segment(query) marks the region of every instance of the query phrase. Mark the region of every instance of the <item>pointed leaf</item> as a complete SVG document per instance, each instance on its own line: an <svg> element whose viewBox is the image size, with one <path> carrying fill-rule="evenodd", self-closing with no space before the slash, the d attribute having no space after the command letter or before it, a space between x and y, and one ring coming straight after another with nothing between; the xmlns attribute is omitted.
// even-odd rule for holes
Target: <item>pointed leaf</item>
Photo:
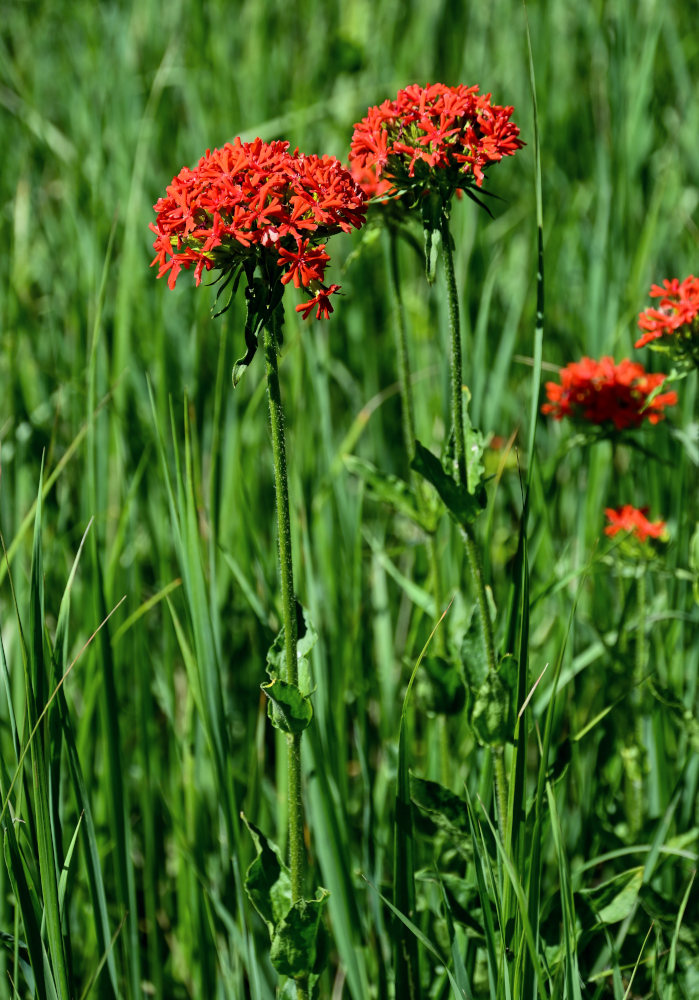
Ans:
<svg viewBox="0 0 699 1000"><path fill-rule="evenodd" d="M258 345L257 336L246 323L245 332L245 340L247 349L246 353L235 361L232 371L232 379L233 389L237 387L252 361L256 353Z"/></svg>
<svg viewBox="0 0 699 1000"><path fill-rule="evenodd" d="M474 495L470 494L466 488L458 484L444 469L439 459L420 443L415 441L416 452L411 467L434 486L447 509L457 523L464 526L471 524L487 505L487 497L485 488L480 482Z"/></svg>
<svg viewBox="0 0 699 1000"><path fill-rule="evenodd" d="M636 903L643 881L643 867L639 866L617 875L592 889L582 889L579 893L589 904L597 915L600 924L613 924L625 919L631 912Z"/></svg>
<svg viewBox="0 0 699 1000"><path fill-rule="evenodd" d="M411 774L410 779L411 800L414 806L430 818L437 827L448 835L449 846L455 848L462 856L471 857L472 849L466 802L447 788L436 782L423 779Z"/></svg>
<svg viewBox="0 0 699 1000"><path fill-rule="evenodd" d="M422 509L413 490L407 482L397 476L384 473L371 463L354 455L345 455L343 461L349 472L363 480L369 488L369 495L373 498L384 502L431 534L435 531L437 522L435 511Z"/></svg>

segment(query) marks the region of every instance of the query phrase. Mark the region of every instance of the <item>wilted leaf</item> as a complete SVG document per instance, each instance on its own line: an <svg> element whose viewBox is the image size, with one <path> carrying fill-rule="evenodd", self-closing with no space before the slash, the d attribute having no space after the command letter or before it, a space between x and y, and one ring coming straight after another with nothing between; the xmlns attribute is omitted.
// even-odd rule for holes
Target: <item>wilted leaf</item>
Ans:
<svg viewBox="0 0 699 1000"><path fill-rule="evenodd" d="M326 932L322 924L322 916L329 894L327 890L320 888L316 900L301 899L295 902L278 925L272 941L270 960L278 973L295 978L316 974L321 971L327 958L328 945Z"/></svg>
<svg viewBox="0 0 699 1000"><path fill-rule="evenodd" d="M275 727L286 733L300 733L310 724L313 714L313 708L309 697L302 695L300 690L296 685L287 683L274 677L271 681L261 684L261 688L269 700L268 713L270 719Z"/></svg>

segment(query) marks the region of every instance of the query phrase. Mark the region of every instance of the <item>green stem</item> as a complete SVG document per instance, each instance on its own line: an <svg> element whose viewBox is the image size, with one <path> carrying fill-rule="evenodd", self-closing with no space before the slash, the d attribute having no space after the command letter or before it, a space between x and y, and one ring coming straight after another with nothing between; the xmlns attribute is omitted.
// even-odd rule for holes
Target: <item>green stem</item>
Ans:
<svg viewBox="0 0 699 1000"><path fill-rule="evenodd" d="M442 249L448 297L450 330L452 351L451 358L452 418L453 422L455 451L454 466L455 479L465 490L467 486L463 408L463 395L462 360L458 295L455 278L448 220L443 214L441 227ZM469 565L475 588L478 611L489 670L494 670L496 666L493 635L480 558L470 526L463 526L462 535Z"/></svg>
<svg viewBox="0 0 699 1000"><path fill-rule="evenodd" d="M435 603L436 615L441 615L443 608L443 601L437 543L436 535L434 533L429 535L428 544L428 551L430 560L432 593L434 597ZM435 651L438 656L444 656L446 651L445 630L440 628L437 631L434 638L435 646Z"/></svg>
<svg viewBox="0 0 699 1000"><path fill-rule="evenodd" d="M398 238L395 230L389 227L386 232L385 247L391 294L394 312L394 331L401 402L402 427L406 454L410 466L415 456L415 424L410 365L407 342L407 328L404 305L401 293L400 274L398 259ZM428 541L428 547L432 580L432 589L437 615L442 613L442 599L436 538L432 533ZM439 629L435 637L435 649L438 655L445 655L443 630ZM419 482L415 483L416 476L412 475L420 506L424 504L423 484Z"/></svg>
<svg viewBox="0 0 699 1000"><path fill-rule="evenodd" d="M645 624L645 603L646 599L645 576L645 565L641 565L637 581L637 594L638 622L636 634L635 661L636 684L640 685L643 679L645 667L646 659ZM637 687L637 695L640 699L638 693L641 689Z"/></svg>
<svg viewBox="0 0 699 1000"><path fill-rule="evenodd" d="M454 440L454 478L464 489L468 489L466 466L466 450L464 429L462 356L458 292L455 278L451 237L447 215L442 213L440 232L448 300L451 347L451 397ZM492 624L489 611L481 562L471 527L465 525L461 531L476 595L477 611L480 622L488 669L493 671L497 668ZM494 750L495 776L495 787L500 835L504 846L506 825L506 807L508 791L502 748L497 746Z"/></svg>
<svg viewBox="0 0 699 1000"><path fill-rule="evenodd" d="M463 390L462 357L458 296L455 277L448 217L442 213L441 232L441 243L448 297L450 335L451 339L451 401L454 438L454 471L456 481L464 485L467 481L466 472L464 424L463 415Z"/></svg>
<svg viewBox="0 0 699 1000"><path fill-rule="evenodd" d="M286 668L285 681L294 685L298 684L296 606L294 592L290 521L284 425L277 360L277 342L274 315L272 320L263 327L263 332L272 441L277 515ZM288 763L288 802L289 852L292 898L294 902L303 898L305 855L303 836L304 819L301 792L301 733L287 735ZM297 981L297 1000L307 1000L308 995L305 982Z"/></svg>
<svg viewBox="0 0 699 1000"><path fill-rule="evenodd" d="M479 552L469 527L462 527L462 536L476 593L477 609L480 621L488 668L490 670L496 670L496 663L492 625L488 605Z"/></svg>
<svg viewBox="0 0 699 1000"><path fill-rule="evenodd" d="M263 330L273 454L282 600L282 614L285 636L286 683L297 684L298 678L296 645L297 641L297 628L293 578L289 505L284 425L277 361L277 343L274 329L265 324Z"/></svg>
<svg viewBox="0 0 699 1000"><path fill-rule="evenodd" d="M506 838L507 832L507 825L506 821L507 813L508 786L504 758L504 746L500 745L493 748L493 754L495 769L494 778L497 807L498 832L504 848L508 849Z"/></svg>

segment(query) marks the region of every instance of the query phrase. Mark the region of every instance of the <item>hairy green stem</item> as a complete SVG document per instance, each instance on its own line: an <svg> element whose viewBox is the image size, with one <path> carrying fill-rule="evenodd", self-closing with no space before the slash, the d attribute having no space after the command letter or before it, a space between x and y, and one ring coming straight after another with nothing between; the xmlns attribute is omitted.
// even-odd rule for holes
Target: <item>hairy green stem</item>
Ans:
<svg viewBox="0 0 699 1000"><path fill-rule="evenodd" d="M492 623L488 605L480 557L475 541L471 532L468 528L462 527L462 535L468 562L476 593L477 609L480 621L488 668L490 670L496 670L496 663Z"/></svg>
<svg viewBox="0 0 699 1000"><path fill-rule="evenodd" d="M283 414L277 360L277 341L275 325L274 319L263 327L263 332L272 441L278 532L283 623L284 627L286 672L284 679L289 684L298 684L296 606L294 593L287 469ZM301 733L287 735L288 765L288 832L292 898L294 902L304 897L305 852L303 836L304 819L301 792ZM305 982L297 981L297 1000L307 1000L308 995Z"/></svg>
<svg viewBox="0 0 699 1000"><path fill-rule="evenodd" d="M456 284L448 218L443 213L441 225L441 244L448 298L450 336L451 340L451 403L454 440L454 472L456 481L466 486L466 474L465 443L463 412L463 390L462 357L458 293Z"/></svg>
<svg viewBox="0 0 699 1000"><path fill-rule="evenodd" d="M454 477L463 488L467 490L466 450L464 429L462 355L458 293L454 270L451 237L447 215L443 213L440 226L442 252L447 290L451 344L451 401L454 442ZM493 632L481 562L471 527L463 526L461 532L476 596L477 608L488 667L493 672L496 668L496 662ZM497 803L499 832L504 846L506 825L507 781L504 764L502 748L494 749L495 777L495 791Z"/></svg>
<svg viewBox="0 0 699 1000"><path fill-rule="evenodd" d="M394 312L394 331L401 402L401 412L404 443L409 465L415 457L415 424L410 365L407 342L407 328L404 303L402 299L398 258L398 237L394 229L387 227L385 239L385 249L391 294ZM428 549L430 562L433 593L437 616L442 612L442 599L438 557L435 536L431 534L428 541ZM435 636L435 649L438 655L444 655L444 639L443 630L439 629ZM422 505L424 501L423 484L418 482L416 488L418 503Z"/></svg>

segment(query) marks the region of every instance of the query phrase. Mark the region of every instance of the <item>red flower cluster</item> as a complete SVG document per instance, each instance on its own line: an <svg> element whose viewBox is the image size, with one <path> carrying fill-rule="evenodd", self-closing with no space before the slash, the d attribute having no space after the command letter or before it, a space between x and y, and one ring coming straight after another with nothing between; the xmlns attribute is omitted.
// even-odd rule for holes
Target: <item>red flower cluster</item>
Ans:
<svg viewBox="0 0 699 1000"><path fill-rule="evenodd" d="M640 542L644 542L648 537L661 538L665 533L666 525L664 521L651 522L645 517L648 507L637 509L630 505L625 505L617 510L609 508L604 510L609 523L605 528L605 534L612 537L621 531L632 533Z"/></svg>
<svg viewBox="0 0 699 1000"><path fill-rule="evenodd" d="M681 340L692 340L699 341L699 279L691 275L680 282L678 279L665 280L662 287L654 284L650 290L650 297L661 299L657 308L650 308L639 314L639 328L644 332L634 346L640 348L661 338L672 337Z"/></svg>
<svg viewBox="0 0 699 1000"><path fill-rule="evenodd" d="M280 268L281 283L309 289L315 297L297 308L307 318L315 307L317 319L334 311L328 297L339 290L339 285L324 286L323 277L329 258L324 240L335 233L364 225L367 199L346 168L335 157L290 153L288 141L243 143L238 139L206 154L194 170L184 167L168 187L166 194L153 206L158 218L149 228L156 234L154 263L159 265L158 278L168 273L168 286L174 288L180 270L194 266L195 282L199 285L203 270L219 269L226 274L248 264L254 265L270 255Z"/></svg>
<svg viewBox="0 0 699 1000"><path fill-rule="evenodd" d="M457 188L482 187L485 168L525 145L519 138L519 127L509 120L514 108L491 105L490 95L479 95L477 86L448 86L436 83L428 86L411 85L400 91L394 101L386 100L379 106L370 108L366 117L356 124L351 145L350 162L354 169L375 169L377 180L389 179L398 190L411 188L424 191L427 178L435 179L450 197Z"/></svg>
<svg viewBox="0 0 699 1000"><path fill-rule="evenodd" d="M646 373L642 366L627 359L616 365L612 357L604 357L598 361L585 357L578 362L572 363L561 370L561 384L549 382L546 386L548 402L542 406L542 412L559 420L566 416L600 425L612 424L618 430L638 427L646 419L653 425L663 419L663 408L677 404L676 392L660 393L649 402L649 397L664 381L665 375Z"/></svg>

